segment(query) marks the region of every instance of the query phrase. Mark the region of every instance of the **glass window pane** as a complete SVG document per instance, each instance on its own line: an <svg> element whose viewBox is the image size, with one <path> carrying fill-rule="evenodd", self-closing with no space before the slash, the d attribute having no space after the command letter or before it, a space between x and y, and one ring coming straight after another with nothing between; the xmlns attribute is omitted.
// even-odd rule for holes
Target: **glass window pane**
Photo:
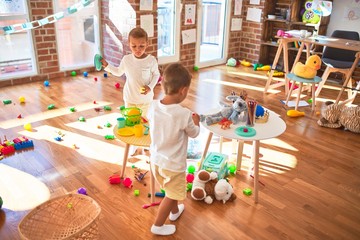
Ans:
<svg viewBox="0 0 360 240"><path fill-rule="evenodd" d="M31 75L36 74L36 68L34 52L31 31L16 31L15 33L5 34L1 27L0 36L0 47L1 51L0 58L0 80L4 80L16 77L30 76ZM28 22L27 6L25 0L18 0L14 1L0 1L0 26L4 27L18 25L13 29L20 30L21 28L21 24Z"/></svg>
<svg viewBox="0 0 360 240"><path fill-rule="evenodd" d="M175 35L175 19L176 15L175 2L174 0L159 0L158 3L158 57L169 56L175 56L175 43L174 39Z"/></svg>
<svg viewBox="0 0 360 240"><path fill-rule="evenodd" d="M55 23L56 25L56 31L60 69L63 70L93 66L93 58L95 54L99 52L100 41L99 34L98 2L97 0L74 13L63 18ZM56 12L67 11L67 9L77 3L79 1L69 0L61 0L59 1L54 1L55 8Z"/></svg>

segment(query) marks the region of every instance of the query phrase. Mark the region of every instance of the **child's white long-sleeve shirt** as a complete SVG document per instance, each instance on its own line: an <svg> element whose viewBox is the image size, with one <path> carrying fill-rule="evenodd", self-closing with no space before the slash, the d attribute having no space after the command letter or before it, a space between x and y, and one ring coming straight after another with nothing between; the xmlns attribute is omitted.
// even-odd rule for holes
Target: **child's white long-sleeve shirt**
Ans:
<svg viewBox="0 0 360 240"><path fill-rule="evenodd" d="M173 171L179 172L186 171L186 161L187 155L188 137L196 138L200 131L200 127L194 124L192 117L192 112L188 109L183 107L179 104L164 105L158 100L154 100L151 104L149 109L148 116L150 128L150 133L152 141L150 146L151 160L152 162L162 168Z"/></svg>
<svg viewBox="0 0 360 240"><path fill-rule="evenodd" d="M124 73L126 76L126 81L123 88L123 97L125 102L135 104L140 104L149 103L153 100L154 94L153 90L156 85L160 75L156 58L154 56L150 55L142 59L137 58L132 54L124 56L118 67L115 67L109 64L104 70L109 72L116 76L122 76ZM149 86L152 91L149 92L145 95L141 93L141 88L146 85Z"/></svg>

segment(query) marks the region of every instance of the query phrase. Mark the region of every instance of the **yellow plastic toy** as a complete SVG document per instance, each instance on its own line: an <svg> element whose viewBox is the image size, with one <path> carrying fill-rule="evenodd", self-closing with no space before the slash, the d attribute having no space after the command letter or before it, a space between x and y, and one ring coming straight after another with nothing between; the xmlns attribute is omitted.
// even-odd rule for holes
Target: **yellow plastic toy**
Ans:
<svg viewBox="0 0 360 240"><path fill-rule="evenodd" d="M284 72L280 71L274 70L273 75L273 77L282 77L286 74ZM268 77L270 75L270 71L268 71L267 74Z"/></svg>
<svg viewBox="0 0 360 240"><path fill-rule="evenodd" d="M295 110L288 110L287 112L287 116L292 117L296 117L305 116L305 112L303 112Z"/></svg>
<svg viewBox="0 0 360 240"><path fill-rule="evenodd" d="M297 62L294 68L294 74L298 76L303 78L310 79L314 78L317 74L317 69L318 71L321 67L321 64L322 62L319 56L317 55L313 55L309 57L306 62L305 65L303 63L299 62Z"/></svg>
<svg viewBox="0 0 360 240"><path fill-rule="evenodd" d="M259 71L267 71L271 70L271 66L269 65L263 65L265 66L257 67L256 70Z"/></svg>
<svg viewBox="0 0 360 240"><path fill-rule="evenodd" d="M245 60L241 60L243 61L240 61L240 64L244 66L249 67L253 65L249 62Z"/></svg>

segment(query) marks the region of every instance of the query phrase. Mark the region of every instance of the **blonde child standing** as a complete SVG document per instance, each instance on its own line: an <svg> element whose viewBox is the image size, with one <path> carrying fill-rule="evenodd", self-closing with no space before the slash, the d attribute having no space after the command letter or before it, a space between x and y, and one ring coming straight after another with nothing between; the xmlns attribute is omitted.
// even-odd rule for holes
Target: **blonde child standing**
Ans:
<svg viewBox="0 0 360 240"><path fill-rule="evenodd" d="M157 61L155 57L144 52L148 46L148 35L144 29L138 27L131 30L129 34L129 45L132 53L124 56L118 67L113 66L104 59L101 60L104 70L109 72L116 76L121 76L125 73L126 81L123 90L123 96L125 104L125 107L136 107L142 109L142 116L146 116L150 102L153 100L154 94L153 90L156 85L160 75Z"/></svg>
<svg viewBox="0 0 360 240"><path fill-rule="evenodd" d="M157 235L172 235L176 230L175 225L169 224L164 224L168 216L171 221L176 221L184 210L184 204L178 204L178 201L186 199L186 162L188 137L194 138L199 135L200 129L199 124L200 118L198 114L193 113L188 109L181 106L180 103L186 98L191 82L191 74L180 64L171 64L164 70L164 78L162 82L162 86L165 96L160 100L155 100L151 103L148 114L150 126L150 135L153 136L150 148L150 157L152 173L159 184L165 191L166 195L161 202L155 221L151 228L151 232Z"/></svg>

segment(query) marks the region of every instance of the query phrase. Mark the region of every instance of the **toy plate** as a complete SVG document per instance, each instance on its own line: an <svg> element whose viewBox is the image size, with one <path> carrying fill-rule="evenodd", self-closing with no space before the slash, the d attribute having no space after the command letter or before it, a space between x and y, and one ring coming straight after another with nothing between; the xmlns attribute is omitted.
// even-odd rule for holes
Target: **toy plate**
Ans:
<svg viewBox="0 0 360 240"><path fill-rule="evenodd" d="M102 67L102 63L101 62L102 56L100 54L96 54L94 57L94 64L97 71L101 71Z"/></svg>
<svg viewBox="0 0 360 240"><path fill-rule="evenodd" d="M240 127L239 127L235 129L235 133L240 136L247 137L251 137L256 135L256 131L255 129L251 127L242 126ZM244 132L245 127L247 129L249 130L246 132Z"/></svg>
<svg viewBox="0 0 360 240"><path fill-rule="evenodd" d="M133 129L129 127L126 127L118 129L118 131L117 131L120 136L130 136L134 135Z"/></svg>

